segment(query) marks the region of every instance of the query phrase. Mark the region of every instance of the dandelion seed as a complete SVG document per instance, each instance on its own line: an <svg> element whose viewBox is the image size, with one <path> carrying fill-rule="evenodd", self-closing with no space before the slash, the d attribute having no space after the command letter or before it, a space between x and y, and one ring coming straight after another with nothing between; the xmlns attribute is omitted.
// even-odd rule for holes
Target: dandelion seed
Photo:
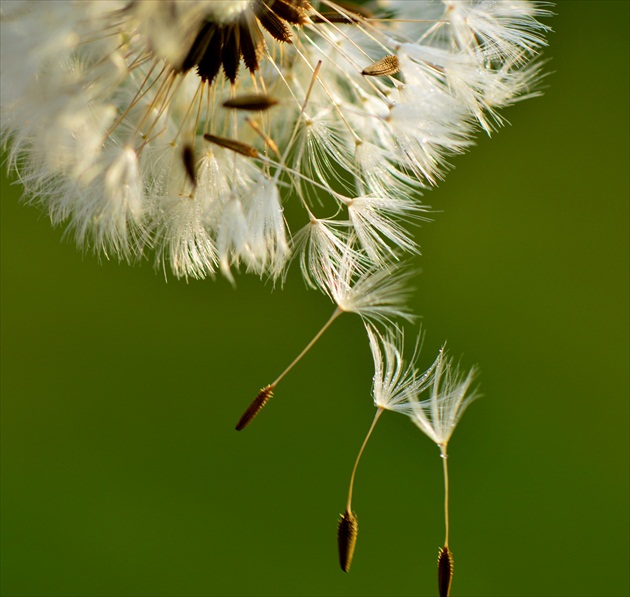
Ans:
<svg viewBox="0 0 630 597"><path fill-rule="evenodd" d="M475 373L474 369L464 376L447 356L443 347L427 371L420 373L417 364L422 338L419 334L412 357L406 362L403 352L404 334L399 328L391 328L382 333L374 325L366 324L367 331L375 369L372 388L372 394L377 411L357 456L350 479L346 512L352 512L352 498L355 478L359 462L369 439L382 413L387 410L406 415L440 447L444 473L445 497L444 505L445 519L445 542L438 561L440 593L441 597L448 595L452 578L453 560L449 547L449 492L447 458L447 446L456 425L468 404L477 397L476 392L469 393ZM422 402L419 397L430 391L430 397Z"/></svg>
<svg viewBox="0 0 630 597"><path fill-rule="evenodd" d="M338 317L344 313L354 313L359 315L366 323L370 321L389 322L394 318L401 317L408 319L412 317L405 305L406 290L404 284L408 275L405 271L387 270L368 270L357 275L361 270L361 265L351 256L345 255L337 265L325 270L327 274L325 282L329 296L336 302L337 306L329 319L302 351L269 387L273 390L278 384L308 352ZM260 411L265 403L256 409L258 396L250 405L240 420L247 418L249 423ZM240 421L237 430L243 429L244 425L239 428Z"/></svg>
<svg viewBox="0 0 630 597"><path fill-rule="evenodd" d="M411 253L418 253L417 244L400 222L419 218L422 208L416 203L412 203L402 199L385 199L373 196L355 197L347 202L349 216L355 233L363 250L373 263L387 267L387 263L398 259L401 251Z"/></svg>
<svg viewBox="0 0 630 597"><path fill-rule="evenodd" d="M430 397L420 402L418 392L411 397L410 405L412 408L407 413L415 424L432 440L439 446L443 465L444 481L444 501L445 535L444 546L440 551L438 563L438 574L440 597L448 596L452 579L453 558L449 548L449 487L447 447L455 428L465 409L479 394L475 391L471 391L471 386L476 373L474 368L466 374L461 373L450 358L447 358L443 347L436 362L430 386Z"/></svg>
<svg viewBox="0 0 630 597"><path fill-rule="evenodd" d="M278 104L278 101L268 95L262 94L250 94L226 100L223 104L223 107L249 111L264 111Z"/></svg>
<svg viewBox="0 0 630 597"><path fill-rule="evenodd" d="M357 529L355 523L352 543L341 541L342 525L352 525L347 519L351 515L356 524L356 519L352 509L352 502L354 483L358 466L367 443L383 411L388 410L409 415L414 409L412 404L413 396L422 392L432 383L434 371L438 363L437 359L422 375L416 368L422 337L418 336L414 351L409 363L405 362L403 354L404 335L400 328L389 329L384 334L371 324L366 324L375 370L372 387L372 397L377 408L374 418L357 456L351 474L345 514L340 524L339 538L340 564L345 573L349 571L356 540ZM344 537L347 532L344 526Z"/></svg>
<svg viewBox="0 0 630 597"><path fill-rule="evenodd" d="M205 134L204 137L207 141L231 150L247 157L255 158L259 155L257 150L252 146L246 143L236 140L209 134Z"/></svg>
<svg viewBox="0 0 630 597"><path fill-rule="evenodd" d="M313 16L311 19L313 23L319 24L323 23L334 24L350 24L358 21L358 17L354 16L351 14L345 14L329 12L323 12Z"/></svg>

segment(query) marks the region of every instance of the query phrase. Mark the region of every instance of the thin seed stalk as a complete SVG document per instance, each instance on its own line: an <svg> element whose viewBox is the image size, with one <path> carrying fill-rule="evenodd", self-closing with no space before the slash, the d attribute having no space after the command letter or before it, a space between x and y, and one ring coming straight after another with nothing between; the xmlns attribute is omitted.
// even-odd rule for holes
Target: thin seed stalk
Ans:
<svg viewBox="0 0 630 597"><path fill-rule="evenodd" d="M443 464L444 480L444 505L445 527L445 538L444 545L447 549L449 538L449 488L447 447L445 443L444 445L440 445L441 455Z"/></svg>
<svg viewBox="0 0 630 597"><path fill-rule="evenodd" d="M449 548L448 544L449 540L449 490L448 465L447 444L439 444L443 464L444 480L444 505L445 527L445 536L444 547L440 549L438 560L438 588L440 597L449 597L452 583L454 562L452 553Z"/></svg>
<svg viewBox="0 0 630 597"><path fill-rule="evenodd" d="M319 339L323 334L327 330L337 317L343 313L342 309L336 308L329 320L324 325L308 344L291 363L279 376L271 385L275 388L277 385L291 370L306 354Z"/></svg>
<svg viewBox="0 0 630 597"><path fill-rule="evenodd" d="M355 477L358 466L360 460L366 445L380 416L384 411L382 407L378 407L374 418L357 456L352 472L350 481L347 502L346 511L351 512L352 508L351 504Z"/></svg>
<svg viewBox="0 0 630 597"><path fill-rule="evenodd" d="M338 527L338 545L340 566L344 572L349 572L352 561L357 539L358 529L358 521L356 515L352 510L352 497L355 477L358 465L366 445L380 416L384 408L378 407L374 418L357 456L351 475L346 508L345 513L343 514Z"/></svg>
<svg viewBox="0 0 630 597"><path fill-rule="evenodd" d="M279 376L274 382L262 389L256 397L250 404L239 420L235 428L240 431L249 425L264 407L272 396L274 390L277 385L305 355L319 339L337 317L344 312L339 308L336 308L331 317L301 352Z"/></svg>

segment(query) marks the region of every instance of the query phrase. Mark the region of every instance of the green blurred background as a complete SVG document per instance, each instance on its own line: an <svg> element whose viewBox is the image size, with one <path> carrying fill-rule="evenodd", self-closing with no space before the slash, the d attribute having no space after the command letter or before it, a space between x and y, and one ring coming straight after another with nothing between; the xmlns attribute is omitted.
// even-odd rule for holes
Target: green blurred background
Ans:
<svg viewBox="0 0 630 597"><path fill-rule="evenodd" d="M165 279L146 263L134 268L81 255L38 211L18 204L19 189L2 180L2 595L435 595L437 549L443 538L441 465L436 447L403 417L387 414L378 425L359 469L354 505L361 522L352 573L344 575L337 566L336 529L354 456L374 414L369 394L373 366L359 319L342 317L280 387L276 398L251 428L239 434L232 429L246 404L301 348L331 313L331 306L319 293L307 292L296 274L283 292L241 275L236 292L224 280L186 283ZM423 250L414 303L427 331L424 356L427 363L444 338L465 366L480 363L483 397L468 410L451 443L452 540L457 565L452 595L538 596L628 595L628 2L563 1L556 5L545 95L505 112L512 125L455 161L456 168L426 200L442 212L418 232Z"/></svg>

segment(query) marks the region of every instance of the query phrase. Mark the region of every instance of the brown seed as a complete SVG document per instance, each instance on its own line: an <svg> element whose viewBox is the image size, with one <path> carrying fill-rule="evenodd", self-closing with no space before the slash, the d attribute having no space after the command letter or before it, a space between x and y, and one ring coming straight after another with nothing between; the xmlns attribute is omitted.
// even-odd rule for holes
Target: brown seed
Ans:
<svg viewBox="0 0 630 597"><path fill-rule="evenodd" d="M279 101L265 94L247 94L239 97L235 97L228 100L223 103L223 107L249 111L264 111L278 104Z"/></svg>
<svg viewBox="0 0 630 597"><path fill-rule="evenodd" d="M196 187L196 166L195 162L194 151L192 145L187 144L183 146L182 153L182 158L184 165L186 173L192 184Z"/></svg>
<svg viewBox="0 0 630 597"><path fill-rule="evenodd" d="M439 550L438 563L438 579L439 597L449 597L453 574L454 563L452 553L447 546Z"/></svg>
<svg viewBox="0 0 630 597"><path fill-rule="evenodd" d="M220 71L225 40L225 27L214 26L211 22L206 31L208 38L205 42L205 47L202 43L198 58L193 57L196 61L198 74L204 82L211 84ZM201 31L200 36L204 35L204 30Z"/></svg>
<svg viewBox="0 0 630 597"><path fill-rule="evenodd" d="M344 572L349 572L352 561L356 543L358 530L358 521L356 515L352 512L346 510L342 516L338 526L338 540L339 560L341 568Z"/></svg>
<svg viewBox="0 0 630 597"><path fill-rule="evenodd" d="M263 35L255 15L250 11L247 10L243 12L239 21L239 32L241 44L241 52L243 60L247 68L253 73L259 69L259 62L264 52L265 44Z"/></svg>
<svg viewBox="0 0 630 597"><path fill-rule="evenodd" d="M201 61L206 53L210 42L217 33L218 29L215 24L208 22L204 23L192 44L190 49L184 58L181 69L185 73Z"/></svg>
<svg viewBox="0 0 630 597"><path fill-rule="evenodd" d="M226 26L221 59L224 73L229 81L234 84L237 77L240 61L241 52L240 45L240 30L237 24Z"/></svg>
<svg viewBox="0 0 630 597"><path fill-rule="evenodd" d="M254 0L253 9L256 16L265 30L276 40L282 42L292 44L291 33L290 29L286 26L283 20L262 0Z"/></svg>
<svg viewBox="0 0 630 597"><path fill-rule="evenodd" d="M235 428L238 431L240 431L249 425L266 404L273 395L274 386L269 385L262 389L244 413L238 422Z"/></svg>
<svg viewBox="0 0 630 597"><path fill-rule="evenodd" d="M298 2L294 0L264 0L270 9L281 19L290 23L298 25L303 25L306 19L306 10L309 6L308 3Z"/></svg>
<svg viewBox="0 0 630 597"><path fill-rule="evenodd" d="M362 75L369 76L386 76L396 74L399 70L399 62L397 56L393 55L388 55L362 70Z"/></svg>
<svg viewBox="0 0 630 597"><path fill-rule="evenodd" d="M217 136L210 134L204 134L204 138L208 141L241 154L247 157L257 158L259 154L257 150L252 146L236 140Z"/></svg>

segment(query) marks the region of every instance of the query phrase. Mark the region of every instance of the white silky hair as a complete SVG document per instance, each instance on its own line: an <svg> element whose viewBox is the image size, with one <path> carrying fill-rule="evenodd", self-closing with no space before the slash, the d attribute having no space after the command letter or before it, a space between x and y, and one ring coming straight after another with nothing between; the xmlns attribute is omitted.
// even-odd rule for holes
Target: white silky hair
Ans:
<svg viewBox="0 0 630 597"><path fill-rule="evenodd" d="M548 28L537 20L548 15L542 3L524 0L416 1L381 0L374 3L375 13L389 16L378 20L357 16L342 22L347 10L330 1L294 4L301 24L282 21L292 44L257 29L259 16L250 1L190 0L182 2L67 0L34 3L26 0L3 1L0 25L0 110L2 139L10 143L8 165L18 171L28 200L42 204L55 223L65 222L79 245L111 257L133 260L152 252L159 268L167 264L176 277L202 278L219 271L232 281L240 264L257 275L283 280L296 250L307 283L342 301L361 305L360 297L338 294L346 282L330 280L336 275L359 279L395 265L405 254L417 252L418 245L408 226L430 209L420 201L420 192L438 183L449 168L448 157L468 149L477 130L492 131L503 122L499 110L524 97L531 97L540 74L534 60ZM235 26L264 42L248 55L254 66L241 63L233 82L219 74L207 82L186 65L187 53L207 24L228 32ZM276 108L245 113L222 106L227 99L262 93L280 103ZM364 69L388 55L396 56L401 72L378 77L363 75ZM237 141L243 149L209 143L203 136ZM290 221L284 206L290 199L303 207L292 211Z"/></svg>

